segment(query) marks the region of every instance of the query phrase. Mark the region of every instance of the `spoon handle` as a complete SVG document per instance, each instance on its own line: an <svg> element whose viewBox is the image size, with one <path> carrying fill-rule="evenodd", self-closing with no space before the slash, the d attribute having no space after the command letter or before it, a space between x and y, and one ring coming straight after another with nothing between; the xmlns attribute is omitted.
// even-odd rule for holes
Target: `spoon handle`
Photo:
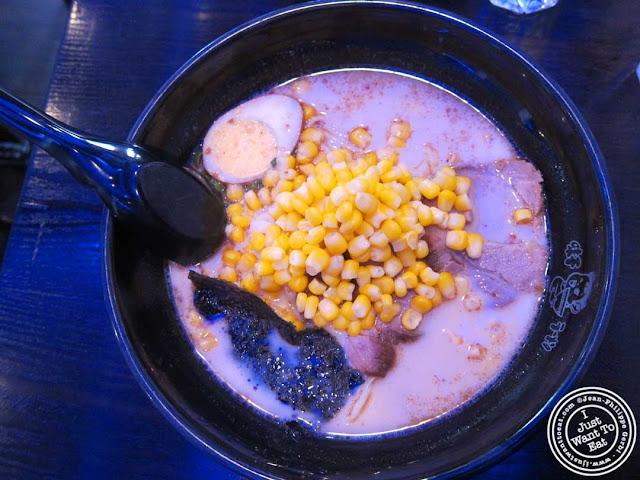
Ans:
<svg viewBox="0 0 640 480"><path fill-rule="evenodd" d="M136 210L139 195L136 184L136 174L144 158L145 151L136 145L109 142L86 135L60 122L27 104L0 88L0 122L13 131L46 151L59 161L71 174L79 182L95 189L105 203L116 216L122 216Z"/></svg>

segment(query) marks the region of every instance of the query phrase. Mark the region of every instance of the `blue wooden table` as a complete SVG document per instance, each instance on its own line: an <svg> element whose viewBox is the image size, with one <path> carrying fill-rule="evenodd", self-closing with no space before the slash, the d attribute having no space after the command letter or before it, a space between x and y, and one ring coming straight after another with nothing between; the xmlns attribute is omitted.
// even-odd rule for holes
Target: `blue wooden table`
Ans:
<svg viewBox="0 0 640 480"><path fill-rule="evenodd" d="M47 155L37 151L31 163L0 278L0 478L222 478L238 478L188 442L164 420L138 386L121 355L108 318L101 281L100 264L102 206L95 194L75 183L66 171ZM578 386L595 385L611 389L623 396L640 417L640 388L637 381L640 368L640 257L637 246L640 233L640 86L634 70L640 58L640 1L561 0L556 8L524 18L493 8L487 0L438 1L429 4L452 11L488 28L524 52L559 82L583 113L603 150L618 201L622 230L622 262L617 299L608 332L592 366ZM168 77L195 52L222 33L258 15L294 2L259 0L175 1L161 0L75 0L53 77L47 105L49 115L94 134L123 140L142 109ZM503 462L482 473L476 478L572 478L551 456L543 428L538 428L527 444ZM629 461L609 478L638 478L640 467L640 445Z"/></svg>

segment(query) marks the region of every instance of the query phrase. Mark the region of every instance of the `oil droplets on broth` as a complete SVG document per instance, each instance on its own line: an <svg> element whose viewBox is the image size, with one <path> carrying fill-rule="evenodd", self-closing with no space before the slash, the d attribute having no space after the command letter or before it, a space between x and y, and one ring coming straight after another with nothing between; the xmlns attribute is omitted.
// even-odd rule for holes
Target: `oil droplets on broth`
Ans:
<svg viewBox="0 0 640 480"><path fill-rule="evenodd" d="M193 286L187 277L189 270L170 263L169 272L176 310L196 350L221 382L261 413L283 420L295 419L329 436L363 436L390 433L418 427L463 405L492 384L518 352L534 322L544 287L548 249L540 173L529 163L517 157L513 147L496 126L466 102L438 86L406 75L376 70L342 70L292 80L236 108L216 120L204 139L203 158L206 171L226 183L243 183L263 179L258 188L240 190L235 186L227 189L232 211L228 244L219 253L191 269L202 274L231 281L261 297L281 317L299 326L324 328L343 346L349 365L364 374L365 382L353 390L342 408L330 419L321 420L312 413L297 411L281 401L236 354L224 321L207 321L194 309ZM311 276L304 262L317 249L330 251L324 270ZM344 229L342 203L364 212L354 232ZM384 226L379 211L402 227L402 237L384 243ZM467 240L466 231L483 239L482 256L472 255ZM371 179L370 191L354 192L359 177ZM294 196L309 197L302 207L285 210ZM451 181L450 194L430 196L428 187L435 183L443 192ZM374 169L393 158L394 167L381 174ZM411 194L396 206L391 190L403 196L405 188ZM311 193L317 182L324 189L322 201ZM337 232L346 239L344 250L333 242ZM420 317L414 324L403 314L416 310ZM361 201L370 197L375 197L375 211ZM356 258L360 269L352 276L348 270ZM403 216L417 215L413 227ZM308 149L318 148L310 158L303 158ZM364 237L364 252L354 239ZM339 326L348 314L355 320ZM363 133L356 139L352 133L360 127ZM322 181L324 172L335 181ZM451 171L455 180L441 176ZM362 318L354 314L367 307ZM294 282L303 276L303 286ZM357 332L350 330L356 320Z"/></svg>

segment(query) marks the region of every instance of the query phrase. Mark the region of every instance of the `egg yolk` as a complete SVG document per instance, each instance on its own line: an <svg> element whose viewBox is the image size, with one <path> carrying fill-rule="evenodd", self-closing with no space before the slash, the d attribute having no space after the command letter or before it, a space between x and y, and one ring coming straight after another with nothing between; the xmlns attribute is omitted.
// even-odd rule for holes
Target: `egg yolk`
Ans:
<svg viewBox="0 0 640 480"><path fill-rule="evenodd" d="M277 141L271 129L265 123L252 119L246 119L232 118L218 127L213 131L209 140L203 147L207 153L212 153L221 174L240 180L255 177L263 173L271 166L271 162L277 155Z"/></svg>

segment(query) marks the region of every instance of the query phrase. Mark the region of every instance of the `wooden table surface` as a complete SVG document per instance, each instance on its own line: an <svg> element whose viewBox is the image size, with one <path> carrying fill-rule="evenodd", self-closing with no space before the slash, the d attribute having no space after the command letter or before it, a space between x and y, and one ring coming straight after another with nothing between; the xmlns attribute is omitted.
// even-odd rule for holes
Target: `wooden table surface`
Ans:
<svg viewBox="0 0 640 480"><path fill-rule="evenodd" d="M46 154L37 151L31 163L0 278L0 478L222 478L238 478L187 441L165 421L139 387L120 353L106 310L100 271L102 205L95 194L73 182L69 174ZM530 16L515 16L491 6L487 0L442 0L428 3L458 14L490 30L524 52L556 80L576 104L588 122L604 154L617 199L622 231L621 260L617 298L608 331L594 362L578 386L599 385L619 393L640 417L640 319L640 260L637 247L640 230L640 86L634 70L640 60L640 3L636 0L561 0L555 8ZM226 31L258 15L296 2L259 0L177 1L75 0L52 80L47 109L50 115L93 134L123 140L143 108L168 77L195 52ZM554 460L541 425L520 450L475 478L572 478L570 474ZM630 459L609 478L640 478L640 445Z"/></svg>

